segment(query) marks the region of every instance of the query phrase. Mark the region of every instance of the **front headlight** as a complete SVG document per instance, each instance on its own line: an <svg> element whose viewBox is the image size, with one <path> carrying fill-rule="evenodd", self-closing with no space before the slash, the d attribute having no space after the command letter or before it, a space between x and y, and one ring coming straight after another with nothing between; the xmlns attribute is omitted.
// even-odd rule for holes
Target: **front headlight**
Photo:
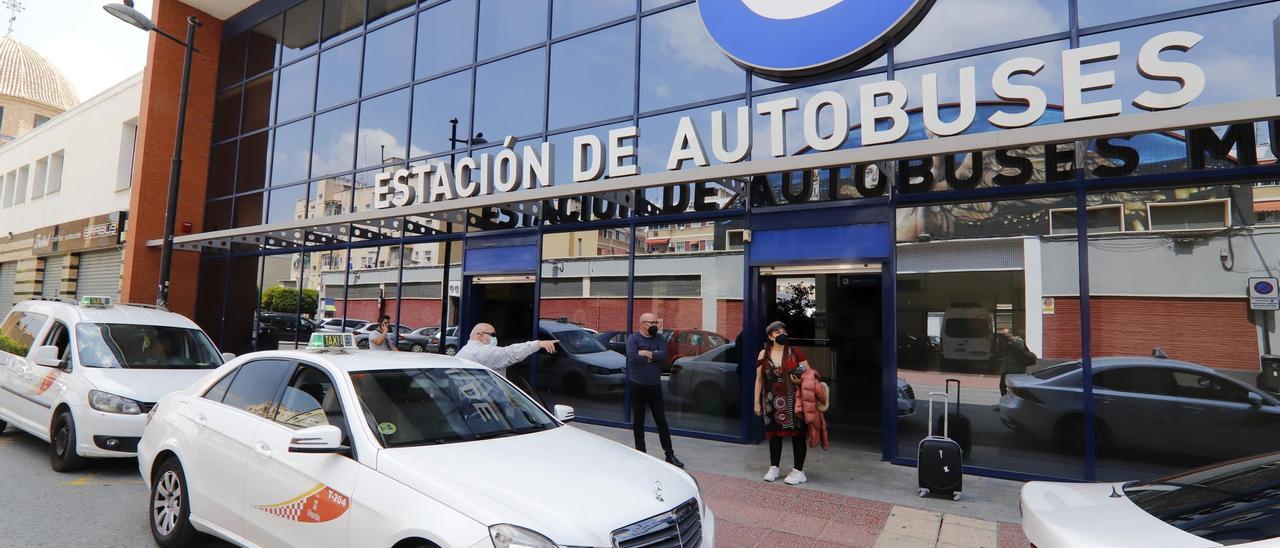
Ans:
<svg viewBox="0 0 1280 548"><path fill-rule="evenodd" d="M495 548L557 548L556 544L541 534L525 528L509 524L500 524L489 527L491 538Z"/></svg>
<svg viewBox="0 0 1280 548"><path fill-rule="evenodd" d="M103 412L117 414L141 414L142 412L140 404L134 400L120 396L96 390L90 390L88 397L90 407L96 410Z"/></svg>

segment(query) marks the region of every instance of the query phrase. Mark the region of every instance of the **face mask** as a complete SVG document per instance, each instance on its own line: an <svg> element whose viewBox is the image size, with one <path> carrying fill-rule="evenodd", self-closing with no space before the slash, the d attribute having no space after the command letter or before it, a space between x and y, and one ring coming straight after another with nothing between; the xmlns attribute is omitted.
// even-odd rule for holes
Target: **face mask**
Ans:
<svg viewBox="0 0 1280 548"><path fill-rule="evenodd" d="M788 341L787 334L783 333L775 336L774 341L776 344L782 345L786 345Z"/></svg>
<svg viewBox="0 0 1280 548"><path fill-rule="evenodd" d="M496 336L490 336L488 344L490 346L498 346L498 340Z"/></svg>
<svg viewBox="0 0 1280 548"><path fill-rule="evenodd" d="M658 327L653 325L649 325L647 329L649 336L655 336L659 331Z"/></svg>

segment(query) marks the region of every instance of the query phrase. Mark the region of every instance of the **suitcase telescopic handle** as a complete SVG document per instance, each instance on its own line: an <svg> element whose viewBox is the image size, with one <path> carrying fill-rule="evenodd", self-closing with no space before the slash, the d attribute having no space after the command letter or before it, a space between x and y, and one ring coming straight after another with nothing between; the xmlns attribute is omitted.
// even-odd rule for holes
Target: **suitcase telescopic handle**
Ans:
<svg viewBox="0 0 1280 548"><path fill-rule="evenodd" d="M948 395L950 395L950 387L953 382L956 387L955 398L957 414L959 413L960 407L960 379L954 378L949 378L945 380L945 389Z"/></svg>
<svg viewBox="0 0 1280 548"><path fill-rule="evenodd" d="M928 436L933 437L933 404L936 399L941 398L943 402L943 412L942 416L943 428L943 437L949 437L949 419L947 416L946 408L948 397L947 392L930 392L928 395L928 408L929 412L928 423Z"/></svg>

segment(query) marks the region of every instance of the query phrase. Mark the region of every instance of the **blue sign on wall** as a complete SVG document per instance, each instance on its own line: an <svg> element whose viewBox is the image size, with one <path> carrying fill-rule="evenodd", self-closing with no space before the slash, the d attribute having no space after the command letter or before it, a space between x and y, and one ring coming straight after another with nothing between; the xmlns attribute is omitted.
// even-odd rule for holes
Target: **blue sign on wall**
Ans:
<svg viewBox="0 0 1280 548"><path fill-rule="evenodd" d="M698 4L704 26L723 51L740 65L770 76L797 76L816 73L859 61L882 47L889 39L919 20L932 4L934 0L699 0Z"/></svg>

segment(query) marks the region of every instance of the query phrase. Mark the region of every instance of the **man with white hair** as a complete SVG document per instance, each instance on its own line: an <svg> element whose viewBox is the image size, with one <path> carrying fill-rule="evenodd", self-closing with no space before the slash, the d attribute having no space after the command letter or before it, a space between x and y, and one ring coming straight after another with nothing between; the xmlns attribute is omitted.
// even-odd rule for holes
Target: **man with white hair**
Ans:
<svg viewBox="0 0 1280 548"><path fill-rule="evenodd" d="M505 370L512 365L520 362L540 349L555 354L555 346L557 341L545 341L537 340L514 344L503 347L497 346L497 335L493 325L486 323L478 323L471 331L470 338L466 345L456 353L456 357L472 361L488 367L501 374L505 375Z"/></svg>

